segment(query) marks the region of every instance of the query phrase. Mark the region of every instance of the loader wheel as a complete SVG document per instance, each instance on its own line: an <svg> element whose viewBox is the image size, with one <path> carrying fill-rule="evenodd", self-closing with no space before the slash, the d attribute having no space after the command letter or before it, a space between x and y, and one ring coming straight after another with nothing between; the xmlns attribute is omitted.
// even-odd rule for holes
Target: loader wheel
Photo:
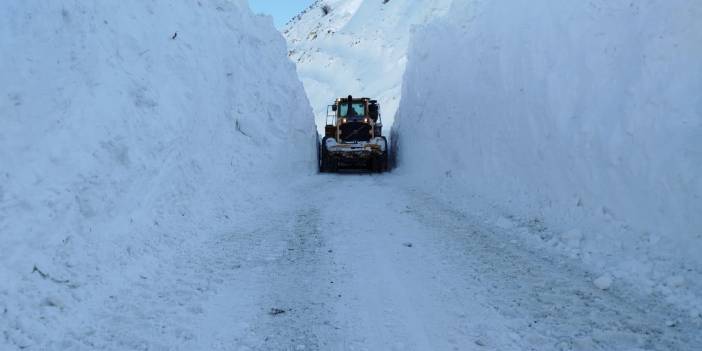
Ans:
<svg viewBox="0 0 702 351"><path fill-rule="evenodd" d="M337 166L337 162L328 152L326 148L326 141L329 137L325 137L322 141L320 148L320 160L319 164L320 172L336 172L338 167Z"/></svg>
<svg viewBox="0 0 702 351"><path fill-rule="evenodd" d="M387 158L386 153L383 153L383 154L375 156L370 160L369 165L369 170L372 172L377 173L381 173L385 171L387 166Z"/></svg>
<svg viewBox="0 0 702 351"><path fill-rule="evenodd" d="M386 150L381 157L381 161L380 168L381 168L380 172L387 172L388 170L388 152L386 148Z"/></svg>
<svg viewBox="0 0 702 351"><path fill-rule="evenodd" d="M385 143L385 151L380 155L373 158L372 165L373 165L372 169L373 171L378 173L382 173L388 170L388 149L387 140L384 136L383 138Z"/></svg>
<svg viewBox="0 0 702 351"><path fill-rule="evenodd" d="M321 147L320 166L320 172L325 173L323 172L328 172L330 171L329 158L328 153L325 148L323 143Z"/></svg>
<svg viewBox="0 0 702 351"><path fill-rule="evenodd" d="M334 173L338 172L338 160L337 160L330 155L328 155L326 162L327 167L326 170L328 172Z"/></svg>
<svg viewBox="0 0 702 351"><path fill-rule="evenodd" d="M369 161L368 166L368 170L371 172L375 173L379 172L379 156L373 156L373 158Z"/></svg>
<svg viewBox="0 0 702 351"><path fill-rule="evenodd" d="M322 162L321 147L319 136L316 141L317 150L318 166L318 172L323 172Z"/></svg>
<svg viewBox="0 0 702 351"><path fill-rule="evenodd" d="M382 173L386 171L387 169L387 153L384 152L383 154L375 157L372 162L372 171L378 173Z"/></svg>

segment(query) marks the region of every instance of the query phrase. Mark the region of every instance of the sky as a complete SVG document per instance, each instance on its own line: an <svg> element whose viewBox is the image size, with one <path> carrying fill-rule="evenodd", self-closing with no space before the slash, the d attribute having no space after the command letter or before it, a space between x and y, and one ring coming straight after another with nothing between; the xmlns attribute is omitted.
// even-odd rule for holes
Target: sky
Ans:
<svg viewBox="0 0 702 351"><path fill-rule="evenodd" d="M293 17L309 6L314 0L249 0L249 3L252 9L256 13L262 13L272 15L274 18L276 27L280 29L286 23Z"/></svg>

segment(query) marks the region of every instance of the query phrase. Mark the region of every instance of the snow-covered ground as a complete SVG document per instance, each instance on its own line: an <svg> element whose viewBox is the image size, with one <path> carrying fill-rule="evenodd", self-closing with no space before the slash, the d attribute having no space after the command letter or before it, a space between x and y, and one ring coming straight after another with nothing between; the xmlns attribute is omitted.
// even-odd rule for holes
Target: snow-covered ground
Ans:
<svg viewBox="0 0 702 351"><path fill-rule="evenodd" d="M524 237L536 233L543 244L578 259L616 285L622 281L634 284L647 293L662 294L697 317L702 309L702 128L702 16L702 3L694 0L620 1L542 1L455 1L449 16L417 31L413 36L398 119L400 172L431 189L444 189L446 196L468 208L483 208L504 226L541 228L535 232L524 231Z"/></svg>
<svg viewBox="0 0 702 351"><path fill-rule="evenodd" d="M407 1L328 0L331 12L322 17L318 1L287 28L292 54L269 18L251 15L244 0L148 1L129 0L120 2L5 2L0 5L0 217L0 350L697 350L702 344L700 305L699 219L700 205L700 96L700 4L682 0L627 3L620 1L453 1ZM346 93L382 98L386 118L397 107L412 24L426 23L449 11L449 16L422 28L413 36L399 115L400 169L385 175L314 173L314 114L290 57L295 60L315 110Z"/></svg>
<svg viewBox="0 0 702 351"><path fill-rule="evenodd" d="M594 277L573 260L565 260L524 245L511 228L505 229L479 214L456 208L439 196L406 184L402 175L378 176L345 174L304 177L270 191L278 196L255 199L257 207L223 211L223 217L186 238L175 232L150 243L139 268L132 267L120 286L74 287L62 306L37 306L43 314L14 323L24 331L53 331L24 341L35 349L78 350L508 350L693 350L702 343L699 321L653 298L616 285L605 291L592 284ZM69 326L55 325L61 312L75 317L60 319ZM328 203L345 203L345 213ZM293 198L306 201L280 201Z"/></svg>
<svg viewBox="0 0 702 351"><path fill-rule="evenodd" d="M415 0L411 1L397 0L393 1L369 0L320 0L314 2L309 8L291 21L284 29L284 34L289 44L289 56L297 65L299 74L314 110L318 128L323 131L327 107L335 98L349 95L371 97L379 100L382 110L384 124L389 128L392 123L399 104L402 78L405 69L410 30L416 25L426 23L432 19L444 15L452 0ZM321 8L328 5L329 12L325 15Z"/></svg>
<svg viewBox="0 0 702 351"><path fill-rule="evenodd" d="M141 349L143 344L171 349L189 336L187 319L195 306L168 306L183 297L180 290L213 280L209 277L177 276L180 253L246 217L268 190L292 175L306 174L314 170L314 131L312 112L292 63L286 58L286 43L269 18L253 16L244 1L211 0L191 2L135 1L111 2L41 2L7 1L0 4L0 233L0 349ZM174 282L173 289L163 290L158 281ZM202 250L200 259L205 260L211 253Z"/></svg>

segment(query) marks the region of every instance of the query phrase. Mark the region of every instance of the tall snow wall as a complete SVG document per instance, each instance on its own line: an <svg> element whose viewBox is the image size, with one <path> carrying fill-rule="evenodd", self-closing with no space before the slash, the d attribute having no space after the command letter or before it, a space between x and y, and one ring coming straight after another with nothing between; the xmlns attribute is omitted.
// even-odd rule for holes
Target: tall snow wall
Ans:
<svg viewBox="0 0 702 351"><path fill-rule="evenodd" d="M249 199L261 197L261 189L274 187L276 176L292 177L314 170L314 128L312 112L292 62L288 61L286 44L269 17L253 16L245 1L210 0L190 1L74 1L7 1L0 3L0 268L0 348L64 349L91 319L89 307L128 285L126 279L158 266L158 255L169 255L167 248L245 217Z"/></svg>
<svg viewBox="0 0 702 351"><path fill-rule="evenodd" d="M563 231L568 251L600 270L645 284L649 291L663 291L677 296L678 302L699 308L699 293L702 244L702 50L702 3L694 0L661 0L638 2L615 0L578 1L520 0L516 1L455 1L448 17L417 30L413 36L396 129L400 171L432 187L446 186L479 196L483 202L497 206L527 223L544 221L553 232ZM556 247L563 240L545 238Z"/></svg>

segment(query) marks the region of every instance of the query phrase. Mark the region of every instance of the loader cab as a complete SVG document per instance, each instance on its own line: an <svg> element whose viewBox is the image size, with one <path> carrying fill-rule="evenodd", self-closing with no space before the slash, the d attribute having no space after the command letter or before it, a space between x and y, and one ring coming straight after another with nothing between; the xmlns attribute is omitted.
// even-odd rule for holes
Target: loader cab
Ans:
<svg viewBox="0 0 702 351"><path fill-rule="evenodd" d="M325 136L333 138L340 143L348 143L367 142L373 138L382 136L382 123L380 115L380 109L377 101L366 98L355 98L349 96L346 98L339 98L333 104L328 106L327 113L327 119L325 129Z"/></svg>
<svg viewBox="0 0 702 351"><path fill-rule="evenodd" d="M352 102L351 104L345 103L339 104L337 108L338 110L338 115L340 118L359 119L363 118L363 117L367 116L367 104L362 101L360 102Z"/></svg>

